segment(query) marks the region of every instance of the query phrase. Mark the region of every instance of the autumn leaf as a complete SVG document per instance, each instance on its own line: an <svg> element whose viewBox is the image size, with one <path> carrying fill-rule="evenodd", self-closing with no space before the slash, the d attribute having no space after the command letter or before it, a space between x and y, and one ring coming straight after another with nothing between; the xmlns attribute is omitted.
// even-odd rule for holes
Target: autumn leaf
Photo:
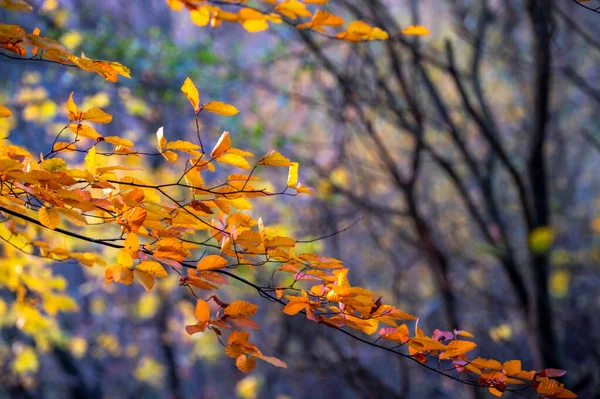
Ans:
<svg viewBox="0 0 600 399"><path fill-rule="evenodd" d="M92 176L96 174L97 162L96 154L96 150L95 146L92 146L89 150L85 158L86 169L89 171Z"/></svg>
<svg viewBox="0 0 600 399"><path fill-rule="evenodd" d="M205 301L201 299L198 299L196 305L194 314L198 321L201 322L205 322L209 320L210 318L210 308L209 304Z"/></svg>
<svg viewBox="0 0 600 399"><path fill-rule="evenodd" d="M296 162L292 162L289 168L289 172L287 181L286 183L287 187L292 188L296 188L296 187L298 183L298 172L299 164Z"/></svg>
<svg viewBox="0 0 600 399"><path fill-rule="evenodd" d="M287 158L282 155L278 152L273 150L261 158L258 162L259 165L268 166L284 167L288 167L292 166L292 162Z"/></svg>
<svg viewBox="0 0 600 399"><path fill-rule="evenodd" d="M288 302L284 307L282 311L286 314L290 315L294 315L298 313L303 310L309 309L310 307L308 298L302 297L290 297Z"/></svg>
<svg viewBox="0 0 600 399"><path fill-rule="evenodd" d="M242 354L236 360L236 365L239 370L245 373L247 373L251 371L255 368L256 364L256 362L254 358L248 358L246 355Z"/></svg>
<svg viewBox="0 0 600 399"><path fill-rule="evenodd" d="M211 101L203 106L203 109L209 112L215 113L219 115L226 116L231 116L235 115L239 113L238 109L232 105L228 104L218 101Z"/></svg>
<svg viewBox="0 0 600 399"><path fill-rule="evenodd" d="M213 158L217 158L224 154L226 152L231 148L231 141L229 132L225 131L224 131L213 149L209 155Z"/></svg>
<svg viewBox="0 0 600 399"><path fill-rule="evenodd" d="M233 302L226 307L224 311L224 314L234 318L245 317L250 317L256 313L258 306L254 304L244 301L239 300Z"/></svg>
<svg viewBox="0 0 600 399"><path fill-rule="evenodd" d="M190 102L196 113L200 112L200 98L198 90L192 81L188 76L182 85L181 90L185 95Z"/></svg>
<svg viewBox="0 0 600 399"><path fill-rule="evenodd" d="M428 337L415 337L408 340L408 345L415 349L419 351L442 351L446 350L446 346L438 341Z"/></svg>
<svg viewBox="0 0 600 399"><path fill-rule="evenodd" d="M247 160L243 157L239 155L230 153L220 155L217 159L217 162L228 164L244 169L250 169L250 165Z"/></svg>
<svg viewBox="0 0 600 399"><path fill-rule="evenodd" d="M147 292L150 292L154 286L155 282L153 276L136 268L135 270L134 268L134 273L140 283L144 288Z"/></svg>
<svg viewBox="0 0 600 399"><path fill-rule="evenodd" d="M447 359L455 357L463 354L468 352L472 350L477 346L474 342L459 340L452 340L446 347L444 352L438 357L441 359Z"/></svg>
<svg viewBox="0 0 600 399"><path fill-rule="evenodd" d="M95 123L100 123L104 124L112 122L112 115L109 114L97 108L91 108L81 114L81 120L84 120Z"/></svg>
<svg viewBox="0 0 600 399"><path fill-rule="evenodd" d="M197 269L202 271L207 270L215 270L225 268L227 265L227 260L217 255L207 255L200 260L197 264Z"/></svg>
<svg viewBox="0 0 600 399"><path fill-rule="evenodd" d="M54 230L59 226L60 222L60 216L57 210L53 207L50 208L43 206L38 210L38 219L42 225L50 229Z"/></svg>
<svg viewBox="0 0 600 399"><path fill-rule="evenodd" d="M143 261L138 264L135 269L136 270L144 272L152 276L159 278L163 278L168 276L168 274L164 268L160 263L155 261L147 260L148 261Z"/></svg>

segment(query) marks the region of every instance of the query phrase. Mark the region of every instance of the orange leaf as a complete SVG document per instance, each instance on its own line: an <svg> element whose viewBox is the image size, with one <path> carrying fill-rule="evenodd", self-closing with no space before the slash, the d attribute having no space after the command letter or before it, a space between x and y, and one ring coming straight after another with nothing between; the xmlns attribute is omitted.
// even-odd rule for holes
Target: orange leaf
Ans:
<svg viewBox="0 0 600 399"><path fill-rule="evenodd" d="M209 304L205 301L201 299L198 299L196 305L194 314L196 318L197 318L199 322L207 322L210 318L210 308Z"/></svg>
<svg viewBox="0 0 600 399"><path fill-rule="evenodd" d="M207 255L200 260L197 264L197 270L215 270L225 268L227 265L227 260L220 256L216 255Z"/></svg>
<svg viewBox="0 0 600 399"><path fill-rule="evenodd" d="M259 306L242 300L238 300L233 302L228 306L224 309L224 314L234 318L245 317L249 317L253 316L256 312Z"/></svg>
<svg viewBox="0 0 600 399"><path fill-rule="evenodd" d="M254 358L249 358L245 355L241 354L236 360L236 365L241 372L247 373L251 371L255 368L256 364L256 362Z"/></svg>

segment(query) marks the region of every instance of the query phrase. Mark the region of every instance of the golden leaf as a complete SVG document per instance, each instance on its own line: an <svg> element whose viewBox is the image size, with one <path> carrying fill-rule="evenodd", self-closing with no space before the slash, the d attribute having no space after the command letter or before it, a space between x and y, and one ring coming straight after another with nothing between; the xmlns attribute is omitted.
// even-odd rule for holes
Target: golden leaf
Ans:
<svg viewBox="0 0 600 399"><path fill-rule="evenodd" d="M138 278L138 280L142 286L146 289L147 292L150 292L153 287L155 283L153 276L136 268L134 271L135 274Z"/></svg>
<svg viewBox="0 0 600 399"><path fill-rule="evenodd" d="M38 210L38 219L42 225L50 229L54 230L59 226L60 222L60 216L58 212L55 208L48 208L44 206Z"/></svg>
<svg viewBox="0 0 600 399"><path fill-rule="evenodd" d="M163 278L168 276L168 273L160 263L156 261L147 260L141 262L137 265L136 270L141 271L147 273L152 276L159 278Z"/></svg>
<svg viewBox="0 0 600 399"><path fill-rule="evenodd" d="M217 162L228 164L244 169L250 169L250 165L249 164L245 158L239 155L235 154L231 154L227 153L222 155L217 158Z"/></svg>
<svg viewBox="0 0 600 399"><path fill-rule="evenodd" d="M297 186L298 182L298 172L299 164L296 162L292 162L289 168L288 178L286 183L287 187L291 188L295 188Z"/></svg>
<svg viewBox="0 0 600 399"><path fill-rule="evenodd" d="M192 81L188 76L182 85L181 90L185 95L192 105L197 114L200 110L200 99L198 90Z"/></svg>
<svg viewBox="0 0 600 399"><path fill-rule="evenodd" d="M97 108L91 108L81 114L81 120L86 120L90 122L96 123L100 123L104 124L112 122L112 115L109 114Z"/></svg>
<svg viewBox="0 0 600 399"><path fill-rule="evenodd" d="M86 169L93 175L97 174L96 173L97 162L96 155L96 151L95 146L92 146L88 152L85 158Z"/></svg>
<svg viewBox="0 0 600 399"><path fill-rule="evenodd" d="M269 166L286 167L293 166L290 160L282 155L278 152L273 150L261 158L258 162L259 165Z"/></svg>
<svg viewBox="0 0 600 399"><path fill-rule="evenodd" d="M217 158L226 152L231 148L231 142L230 135L228 131L224 131L220 137L217 143L209 155L213 158Z"/></svg>
<svg viewBox="0 0 600 399"><path fill-rule="evenodd" d="M211 101L203 106L203 109L209 112L215 113L219 115L226 116L231 116L235 115L239 113L238 109L232 105L228 104L218 101Z"/></svg>

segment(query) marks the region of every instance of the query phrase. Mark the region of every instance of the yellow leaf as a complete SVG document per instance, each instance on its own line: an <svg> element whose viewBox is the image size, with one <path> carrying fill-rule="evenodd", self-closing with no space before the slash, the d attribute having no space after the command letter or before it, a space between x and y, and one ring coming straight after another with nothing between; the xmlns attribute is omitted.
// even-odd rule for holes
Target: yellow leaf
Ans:
<svg viewBox="0 0 600 399"><path fill-rule="evenodd" d="M250 169L250 165L249 164L245 158L239 155L235 154L231 154L227 153L229 154L224 154L216 158L217 162L228 164L244 169Z"/></svg>
<svg viewBox="0 0 600 399"><path fill-rule="evenodd" d="M196 318L197 318L199 322L205 322L209 320L210 318L210 308L209 304L205 301L201 299L198 299L196 305L194 314Z"/></svg>
<svg viewBox="0 0 600 399"><path fill-rule="evenodd" d="M268 29L269 25L266 19L248 19L250 20L245 20L241 22L242 26L246 31L251 32L260 32Z"/></svg>
<svg viewBox="0 0 600 399"><path fill-rule="evenodd" d="M90 122L97 123L102 123L104 124L112 122L112 115L109 114L97 108L92 108L87 111L83 112L81 116L81 120L86 120Z"/></svg>
<svg viewBox="0 0 600 399"><path fill-rule="evenodd" d="M0 105L0 118L6 118L11 116L11 111L3 106Z"/></svg>
<svg viewBox="0 0 600 399"><path fill-rule="evenodd" d="M200 260L197 264L197 270L215 270L225 268L227 265L227 260L217 255L207 255Z"/></svg>
<svg viewBox="0 0 600 399"><path fill-rule="evenodd" d="M181 89L192 105L197 114L200 110L200 99L198 90L194 84L188 76L182 85ZM193 15L191 20L194 20Z"/></svg>
<svg viewBox="0 0 600 399"><path fill-rule="evenodd" d="M80 114L81 114L78 110L76 105L73 99L73 96L74 92L71 92L70 96L66 104L66 108L68 112L70 121L76 121L80 119Z"/></svg>
<svg viewBox="0 0 600 399"><path fill-rule="evenodd" d="M296 162L292 162L289 168L289 170L287 182L287 187L291 188L295 188L297 186L298 182L298 170L299 164Z"/></svg>
<svg viewBox="0 0 600 399"><path fill-rule="evenodd" d="M118 264L123 267L130 268L133 266L133 259L131 255L128 251L122 249L118 252L117 257L116 259Z"/></svg>
<svg viewBox="0 0 600 399"><path fill-rule="evenodd" d="M58 212L55 208L48 208L44 206L38 210L38 218L41 224L50 229L54 230L59 226L60 222L60 216Z"/></svg>
<svg viewBox="0 0 600 399"><path fill-rule="evenodd" d="M175 150L185 152L198 157L201 155L198 151L201 147L198 145L188 141L178 140L173 142L169 142L165 147L169 150Z"/></svg>
<svg viewBox="0 0 600 399"><path fill-rule="evenodd" d="M261 158L258 162L259 165L269 166L288 167L293 165L290 160L282 155L278 152L273 150Z"/></svg>
<svg viewBox="0 0 600 399"><path fill-rule="evenodd" d="M415 35L419 36L428 35L430 32L427 28L419 25L412 25L402 30L402 34L407 35Z"/></svg>
<svg viewBox="0 0 600 399"><path fill-rule="evenodd" d="M167 141L165 137L164 136L164 127L161 126L157 131L156 133L158 145L158 149L162 152L165 148L167 144Z"/></svg>
<svg viewBox="0 0 600 399"><path fill-rule="evenodd" d="M117 136L107 136L103 138L105 142L115 145L115 146L132 147L134 146L133 142L129 140L121 138Z"/></svg>
<svg viewBox="0 0 600 399"><path fill-rule="evenodd" d="M217 158L226 152L231 148L231 142L230 135L228 131L224 131L220 137L217 143L209 155L213 158Z"/></svg>
<svg viewBox="0 0 600 399"><path fill-rule="evenodd" d="M232 105L228 104L218 101L211 101L203 106L203 109L209 112L215 113L219 115L226 116L231 116L235 115L239 113L238 109Z"/></svg>
<svg viewBox="0 0 600 399"><path fill-rule="evenodd" d="M299 17L311 17L311 12L307 9L305 4L297 0L285 0L279 4L275 8L275 10L290 19L295 20Z"/></svg>
<svg viewBox="0 0 600 399"><path fill-rule="evenodd" d="M87 125L79 124L71 124L70 126L69 124L69 129L74 133L81 137L89 138L95 140L96 140L102 137L96 130L91 127Z"/></svg>
<svg viewBox="0 0 600 399"><path fill-rule="evenodd" d="M140 262L137 266L135 270L142 271L158 278L163 278L168 276L168 273L160 263L155 261L148 260Z"/></svg>
<svg viewBox="0 0 600 399"><path fill-rule="evenodd" d="M155 283L154 278L149 274L145 272L141 271L136 268L134 272L138 279L141 285L145 288L147 292L150 292L153 287Z"/></svg>
<svg viewBox="0 0 600 399"><path fill-rule="evenodd" d="M92 146L88 152L85 158L86 169L93 175L95 175L97 166L96 151L95 146Z"/></svg>
<svg viewBox="0 0 600 399"><path fill-rule="evenodd" d="M67 165L65 161L63 159L57 158L53 158L51 159L47 159L42 162L40 166L44 170L50 172L61 172L67 169Z"/></svg>
<svg viewBox="0 0 600 399"><path fill-rule="evenodd" d="M178 155L172 151L166 151L162 152L163 157L169 162L174 162L178 159Z"/></svg>
<svg viewBox="0 0 600 399"><path fill-rule="evenodd" d="M126 238L124 244L124 248L133 253L135 253L139 250L140 246L140 243L138 235L134 233L130 233Z"/></svg>

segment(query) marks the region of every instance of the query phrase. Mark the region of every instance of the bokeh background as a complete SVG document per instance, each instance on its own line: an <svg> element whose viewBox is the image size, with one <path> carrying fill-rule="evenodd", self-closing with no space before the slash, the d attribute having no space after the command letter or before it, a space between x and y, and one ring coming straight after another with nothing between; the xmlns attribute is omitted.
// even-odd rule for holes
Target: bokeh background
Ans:
<svg viewBox="0 0 600 399"><path fill-rule="evenodd" d="M0 135L36 153L47 150L66 120L64 105L72 90L82 107L99 106L114 115L113 123L98 128L99 132L132 139L140 149L154 149L156 128L164 126L169 139L195 139L192 114L179 88L187 75L199 86L202 98L231 102L242 112L234 118L203 117L202 135L213 143L224 129L231 132L235 146L261 154L273 148L301 163L301 181L316 188L315 196L266 200L254 211L288 235L308 240L352 228L304 247L342 260L351 268L350 280L382 294L386 301L421 317L418 325L426 330L461 328L475 334L482 357L523 360L525 368L557 367L570 370L565 381L581 398L600 397L600 268L600 181L596 176L600 161L600 16L570 1L518 0L339 0L327 6L348 20L360 19L387 30L393 37L384 43L345 44L282 25L252 35L235 24L212 29L194 26L187 12L175 12L162 0L47 0L31 2L36 10L29 15L0 12L0 21L35 28L90 58L118 61L131 69L132 78L113 83L75 68L0 58L0 102L16 111L14 117L0 120ZM103 269L64 263L53 264L23 256L21 263L52 271L53 280L78 302L78 310L59 314L49 329L25 335L4 308L0 317L0 397L181 398L480 398L489 394L430 373L417 365L361 345L316 324L282 314L278 306L260 301L252 291L232 284L226 296L244 295L260 304L256 341L263 350L288 362L287 371L262 364L248 376L239 372L210 333L188 337L183 328L193 320L194 298L172 277L160 282L151 294L138 287L103 286ZM156 183L171 173L163 159L152 158L143 177ZM408 24L427 25L432 34L419 38L397 35ZM3 276L19 265L2 263ZM18 256L4 246L5 256ZM107 250L106 260L117 255Z"/></svg>

